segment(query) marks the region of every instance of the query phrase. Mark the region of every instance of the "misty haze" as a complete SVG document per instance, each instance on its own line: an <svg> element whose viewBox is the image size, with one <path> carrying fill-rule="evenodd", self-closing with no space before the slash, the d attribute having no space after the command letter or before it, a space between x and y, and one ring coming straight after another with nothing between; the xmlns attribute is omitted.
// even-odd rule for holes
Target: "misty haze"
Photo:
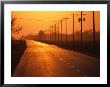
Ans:
<svg viewBox="0 0 110 87"><path fill-rule="evenodd" d="M16 77L99 77L100 75L100 12L98 11L12 11L11 14L11 76Z"/></svg>

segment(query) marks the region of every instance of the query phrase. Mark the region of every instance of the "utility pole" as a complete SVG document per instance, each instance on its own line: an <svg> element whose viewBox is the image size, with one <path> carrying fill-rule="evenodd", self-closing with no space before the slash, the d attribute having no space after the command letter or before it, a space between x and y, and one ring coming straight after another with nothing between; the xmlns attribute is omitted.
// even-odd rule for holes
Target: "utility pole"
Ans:
<svg viewBox="0 0 110 87"><path fill-rule="evenodd" d="M54 24L56 25L55 27L56 35L55 33L56 37L56 41L59 41L59 21L54 21L58 23Z"/></svg>
<svg viewBox="0 0 110 87"><path fill-rule="evenodd" d="M70 19L66 17L67 18L62 18L64 19L66 24L65 23L66 27L66 43L68 39L67 38L67 19Z"/></svg>
<svg viewBox="0 0 110 87"><path fill-rule="evenodd" d="M52 43L54 39L53 32L53 24L52 26Z"/></svg>
<svg viewBox="0 0 110 87"><path fill-rule="evenodd" d="M48 40L48 35L49 37L48 32L48 30L46 31L47 35L47 42Z"/></svg>
<svg viewBox="0 0 110 87"><path fill-rule="evenodd" d="M86 15L87 14L82 14L82 10L81 13L81 18L79 18L79 23L81 20L81 46L83 42L82 30L82 21L85 21L85 18L82 18L82 15Z"/></svg>
<svg viewBox="0 0 110 87"><path fill-rule="evenodd" d="M58 23L58 42L59 40L59 21Z"/></svg>
<svg viewBox="0 0 110 87"><path fill-rule="evenodd" d="M48 37L47 30L44 31L46 35L46 41L48 41Z"/></svg>
<svg viewBox="0 0 110 87"><path fill-rule="evenodd" d="M62 41L62 20L60 20L61 24L61 43Z"/></svg>
<svg viewBox="0 0 110 87"><path fill-rule="evenodd" d="M74 44L74 12L73 14L73 46Z"/></svg>
<svg viewBox="0 0 110 87"><path fill-rule="evenodd" d="M54 28L55 34L55 44L56 42L56 23L55 26L55 30Z"/></svg>
<svg viewBox="0 0 110 87"><path fill-rule="evenodd" d="M95 19L94 15L95 15L93 10L93 43L95 43Z"/></svg>
<svg viewBox="0 0 110 87"><path fill-rule="evenodd" d="M81 46L82 44L82 10L81 12Z"/></svg>
<svg viewBox="0 0 110 87"><path fill-rule="evenodd" d="M51 25L50 27L50 43L51 41Z"/></svg>

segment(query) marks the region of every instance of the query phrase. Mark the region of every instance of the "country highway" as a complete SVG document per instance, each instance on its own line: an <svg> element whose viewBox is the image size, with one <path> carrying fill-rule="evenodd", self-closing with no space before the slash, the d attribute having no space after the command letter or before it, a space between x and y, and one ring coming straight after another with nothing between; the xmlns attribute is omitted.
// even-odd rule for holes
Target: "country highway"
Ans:
<svg viewBox="0 0 110 87"><path fill-rule="evenodd" d="M84 54L68 50L60 48L54 45L51 45L35 41L31 40L26 40L27 47L18 64L15 70L14 75L16 77L93 77L100 76L100 60Z"/></svg>

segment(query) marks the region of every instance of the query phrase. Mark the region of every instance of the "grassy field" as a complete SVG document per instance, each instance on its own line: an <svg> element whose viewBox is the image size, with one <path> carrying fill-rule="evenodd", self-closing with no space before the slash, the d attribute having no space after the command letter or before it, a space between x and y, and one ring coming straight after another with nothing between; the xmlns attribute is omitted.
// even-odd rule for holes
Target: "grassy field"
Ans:
<svg viewBox="0 0 110 87"><path fill-rule="evenodd" d="M18 63L19 63L20 59L24 52L26 48L26 41L24 40L12 40L11 43L11 75L13 76L14 71Z"/></svg>

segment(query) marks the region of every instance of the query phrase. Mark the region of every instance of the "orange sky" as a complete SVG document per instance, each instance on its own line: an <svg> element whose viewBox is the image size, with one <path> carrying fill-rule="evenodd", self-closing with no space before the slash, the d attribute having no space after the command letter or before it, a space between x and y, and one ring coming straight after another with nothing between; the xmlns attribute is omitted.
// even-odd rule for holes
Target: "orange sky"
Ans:
<svg viewBox="0 0 110 87"><path fill-rule="evenodd" d="M74 15L75 19L74 17L75 25L75 31L80 31L80 22L78 22L78 18L80 17L80 12L68 11L12 11L12 17L13 17L17 18L16 23L16 25L18 25L24 28L22 30L20 34L19 32L19 37L22 33L22 35L34 34L39 32L39 30L44 30L48 29L49 26L54 24L57 23L59 23L55 21L58 21L65 17L68 17L69 18L67 22L68 33L70 33L68 34L72 33L72 15L74 12L75 16ZM91 30L92 32L92 11L84 11L83 13L87 15L83 16L84 18L85 16L85 21L83 23L83 31ZM100 31L100 13L99 11L95 11L95 23L96 31ZM63 33L65 33L65 21L63 21Z"/></svg>

